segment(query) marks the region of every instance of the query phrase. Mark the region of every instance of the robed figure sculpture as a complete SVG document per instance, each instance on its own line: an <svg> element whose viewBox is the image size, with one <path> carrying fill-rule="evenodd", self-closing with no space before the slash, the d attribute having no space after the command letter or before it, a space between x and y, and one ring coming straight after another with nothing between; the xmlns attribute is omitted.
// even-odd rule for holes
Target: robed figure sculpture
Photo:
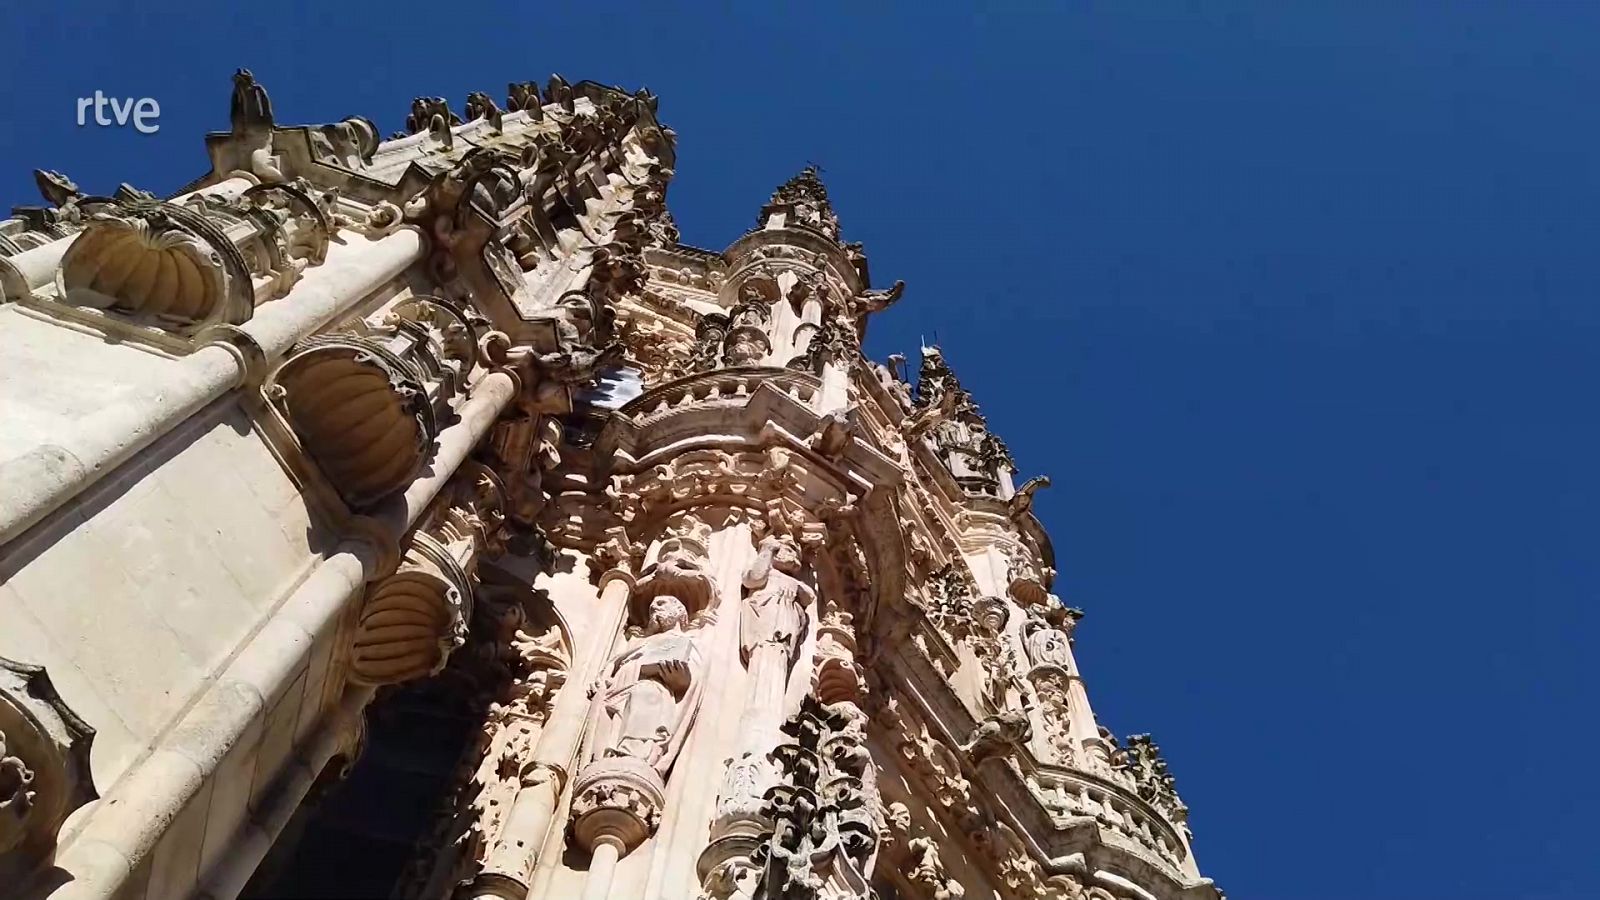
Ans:
<svg viewBox="0 0 1600 900"><path fill-rule="evenodd" d="M687 611L676 597L661 595L652 599L645 634L634 640L608 664L602 688L596 693L588 760L622 757L636 759L652 767L664 779L670 769L697 711L703 686L701 682L701 654L692 635L686 631Z"/></svg>
<svg viewBox="0 0 1600 900"><path fill-rule="evenodd" d="M745 706L740 722L740 753L725 770L711 827L712 844L702 857L703 870L751 864L747 858L732 854L738 842L760 833L766 822L766 792L776 784L780 775L771 752L785 739L779 728L786 715L786 700L793 669L805 643L810 625L809 609L815 602L815 589L804 580L804 565L794 541L786 535L767 535L758 545L756 558L743 575L746 592L740 612L740 653L747 670Z"/></svg>
<svg viewBox="0 0 1600 900"><path fill-rule="evenodd" d="M745 573L743 583L747 591L740 624L742 660L755 671L762 667L752 664L762 646L772 646L781 650L782 668L785 672L795 661L809 624L807 609L814 599L814 590L800 579L802 560L793 539L782 535L771 535L761 540L756 560Z"/></svg>

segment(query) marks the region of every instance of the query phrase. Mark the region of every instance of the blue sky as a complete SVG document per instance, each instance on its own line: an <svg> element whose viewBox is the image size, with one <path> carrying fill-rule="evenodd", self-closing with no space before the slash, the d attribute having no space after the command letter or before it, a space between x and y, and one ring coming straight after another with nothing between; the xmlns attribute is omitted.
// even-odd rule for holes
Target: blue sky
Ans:
<svg viewBox="0 0 1600 900"><path fill-rule="evenodd" d="M1200 864L1236 900L1593 897L1600 872L1591 755L1600 733L1594 713L1600 430L1591 400L1598 383L1600 197L1600 5L1582 3L1059 3L994 11L826 4L696 12L539 4L356 4L10 3L0 13L0 202L33 203L32 167L60 168L94 192L121 182L168 192L204 171L203 132L226 127L230 72L247 65L269 89L280 122L325 122L358 112L398 131L413 95L464 96L551 73L654 89L681 142L671 202L686 241L719 250L749 226L770 189L810 160L821 164L848 237L865 241L878 281L907 280L906 299L872 324L867 349L878 358L936 339L1026 471L1055 478L1037 505L1057 544L1063 597L1088 611L1076 644L1098 716L1117 732L1154 731L1193 812ZM160 101L160 132L76 126L74 99L95 92Z"/></svg>

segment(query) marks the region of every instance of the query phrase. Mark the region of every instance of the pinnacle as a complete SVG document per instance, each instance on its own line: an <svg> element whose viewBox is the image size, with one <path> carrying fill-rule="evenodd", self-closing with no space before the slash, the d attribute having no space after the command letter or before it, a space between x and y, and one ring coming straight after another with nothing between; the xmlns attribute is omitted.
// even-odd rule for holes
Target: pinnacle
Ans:
<svg viewBox="0 0 1600 900"><path fill-rule="evenodd" d="M839 223L828 196L827 190L820 177L820 168L809 163L800 172L783 183L774 191L758 222L759 227L775 207L786 207L791 210L789 223L821 232L834 240L839 240Z"/></svg>

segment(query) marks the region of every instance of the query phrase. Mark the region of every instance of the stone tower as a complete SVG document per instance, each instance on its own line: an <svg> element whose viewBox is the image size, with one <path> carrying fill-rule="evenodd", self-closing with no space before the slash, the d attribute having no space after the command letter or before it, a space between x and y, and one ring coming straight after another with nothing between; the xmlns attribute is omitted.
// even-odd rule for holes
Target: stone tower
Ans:
<svg viewBox="0 0 1600 900"><path fill-rule="evenodd" d="M1015 485L1012 459L938 348L924 347L914 388L897 357L880 366L861 356L863 331L903 290L872 288L864 249L846 241L819 174L809 168L777 187L748 232L720 253L682 244L665 202L676 150L652 94L560 79L512 84L504 104L473 92L458 116L442 98L415 99L402 132L384 139L365 117L306 127L279 124L263 87L245 70L234 75L230 130L206 137L211 172L165 200L128 186L93 197L56 172L37 173L44 202L0 223L0 384L0 895L25 898L338 897L499 900L902 898L906 900L1214 900L1221 895L1198 871L1172 776L1148 735L1119 742L1097 723L1071 648L1079 613L1053 595L1054 551L1030 505L1044 478Z"/></svg>

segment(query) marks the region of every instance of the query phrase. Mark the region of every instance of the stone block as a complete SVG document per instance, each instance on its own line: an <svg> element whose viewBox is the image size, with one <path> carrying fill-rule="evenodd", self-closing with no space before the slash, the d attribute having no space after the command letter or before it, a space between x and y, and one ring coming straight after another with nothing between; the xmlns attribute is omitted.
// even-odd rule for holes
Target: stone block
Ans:
<svg viewBox="0 0 1600 900"><path fill-rule="evenodd" d="M186 896L193 890L198 876L201 848L213 795L215 781L208 781L196 796L192 798L165 833L151 857L149 886L145 895L148 900L159 900Z"/></svg>
<svg viewBox="0 0 1600 900"><path fill-rule="evenodd" d="M204 673L163 620L161 605L139 589L123 565L120 555L93 524L74 514L64 521L68 531L11 577L10 586L21 599L22 604L71 663L84 673L137 737L148 741L167 726L204 680Z"/></svg>

